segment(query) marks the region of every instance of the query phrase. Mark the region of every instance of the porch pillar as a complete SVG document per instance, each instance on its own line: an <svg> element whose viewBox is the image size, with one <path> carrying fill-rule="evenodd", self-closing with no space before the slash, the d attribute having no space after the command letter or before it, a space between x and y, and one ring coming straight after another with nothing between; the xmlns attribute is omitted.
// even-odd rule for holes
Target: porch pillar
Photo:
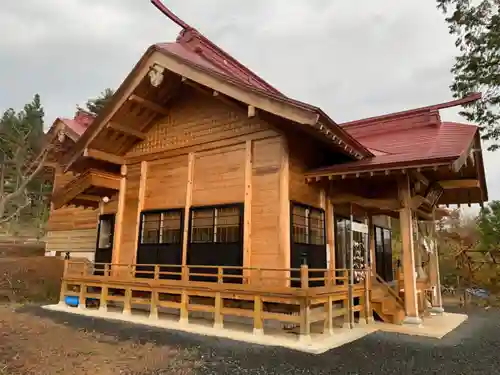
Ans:
<svg viewBox="0 0 500 375"><path fill-rule="evenodd" d="M122 274L123 271L118 264L122 261L121 254L120 255L123 230L123 219L125 207L126 195L126 184L127 166L122 164L121 168L121 172L120 189L118 195L118 204L116 216L115 221L114 236L113 241L112 262L111 267L111 274L115 276Z"/></svg>
<svg viewBox="0 0 500 375"><path fill-rule="evenodd" d="M399 214L400 220L400 227L402 246L403 280L405 311L406 316L402 324L421 324L422 320L419 316L418 310L415 263L414 244L412 218L410 181L408 175L406 175L398 181L398 190L402 207Z"/></svg>
<svg viewBox="0 0 500 375"><path fill-rule="evenodd" d="M436 233L436 222L434 219L429 225L431 225L431 231L430 231L433 241L434 245L432 249L432 253L430 254L429 265L430 280L432 288L433 288L431 313L438 314L442 314L444 311L442 302L441 285L440 280L439 257L439 250Z"/></svg>

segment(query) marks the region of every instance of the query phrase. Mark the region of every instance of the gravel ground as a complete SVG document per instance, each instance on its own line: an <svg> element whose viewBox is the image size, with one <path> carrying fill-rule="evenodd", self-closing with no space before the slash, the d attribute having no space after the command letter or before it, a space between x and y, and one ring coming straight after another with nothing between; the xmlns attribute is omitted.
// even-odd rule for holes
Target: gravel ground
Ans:
<svg viewBox="0 0 500 375"><path fill-rule="evenodd" d="M377 332L357 341L320 355L311 355L279 348L273 348L239 343L224 339L204 337L180 332L171 332L119 322L107 321L56 312L47 311L37 307L22 308L26 314L49 319L57 325L64 325L73 329L83 329L96 332L123 342L135 342L141 345L148 343L178 351L187 351L196 357L189 359L197 362L193 373L202 374L381 374L387 375L420 374L479 374L483 375L500 374L500 310L492 309L487 311L476 308L468 311L469 319L456 330L440 340ZM171 374L171 370L158 368L154 371L140 374Z"/></svg>

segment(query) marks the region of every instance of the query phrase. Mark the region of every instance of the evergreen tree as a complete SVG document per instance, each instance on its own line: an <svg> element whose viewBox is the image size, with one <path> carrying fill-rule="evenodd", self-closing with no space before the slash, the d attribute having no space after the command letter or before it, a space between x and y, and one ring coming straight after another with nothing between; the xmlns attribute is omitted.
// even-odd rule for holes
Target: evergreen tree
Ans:
<svg viewBox="0 0 500 375"><path fill-rule="evenodd" d="M499 9L500 5L498 0L437 0L437 7L445 13L450 33L456 37L456 45L459 49L459 53L451 70L454 76L454 82L450 85L455 97L463 97L473 92L482 92L484 96L481 100L467 106L462 113L468 120L478 123L482 128L482 138L492 142L488 149L495 150L500 147L500 127L498 123L500 119L500 23Z"/></svg>
<svg viewBox="0 0 500 375"><path fill-rule="evenodd" d="M1 161L0 172L0 223L6 222L18 216L30 206L39 204L39 195L43 190L45 183L42 178L38 179L43 168L48 152L43 149L43 123L44 111L38 93L30 103L26 104L22 110L16 113L15 109L9 109L5 111L0 120L0 157Z"/></svg>
<svg viewBox="0 0 500 375"><path fill-rule="evenodd" d="M89 99L86 103L86 110L90 113L96 116L99 114L113 96L115 91L109 88L106 88L97 98L93 98Z"/></svg>

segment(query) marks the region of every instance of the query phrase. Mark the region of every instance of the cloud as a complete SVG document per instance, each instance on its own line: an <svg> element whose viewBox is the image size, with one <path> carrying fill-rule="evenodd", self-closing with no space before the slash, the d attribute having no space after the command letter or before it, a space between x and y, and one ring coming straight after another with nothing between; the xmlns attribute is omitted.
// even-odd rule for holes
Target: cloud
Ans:
<svg viewBox="0 0 500 375"><path fill-rule="evenodd" d="M391 112L448 100L452 96L448 88L452 78L449 72L456 51L442 16L431 1L413 0L354 0L350 1L258 0L247 1L211 0L168 0L168 5L180 16L287 95L319 106L338 122ZM0 15L0 111L9 107L19 108L37 92L41 94L46 111L46 121L49 125L57 116L72 116L77 103L82 104L90 97L96 96L107 87L117 87L150 44L174 40L179 29L145 0L3 0ZM500 187L500 170L495 168L494 155L488 152L485 156L490 198L500 198L497 193ZM456 110L443 112L443 119L459 120Z"/></svg>

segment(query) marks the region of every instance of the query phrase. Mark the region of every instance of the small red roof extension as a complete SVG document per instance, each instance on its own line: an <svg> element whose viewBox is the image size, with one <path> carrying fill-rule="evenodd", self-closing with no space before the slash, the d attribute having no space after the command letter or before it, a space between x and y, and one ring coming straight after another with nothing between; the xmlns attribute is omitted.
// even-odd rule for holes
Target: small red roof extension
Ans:
<svg viewBox="0 0 500 375"><path fill-rule="evenodd" d="M334 174L407 167L422 165L452 162L469 149L478 131L478 127L471 125L452 122L441 122L438 110L475 101L480 98L480 94L474 94L466 98L437 105L350 122L341 125L347 132L375 154L376 156L362 160L333 165L311 171L306 175Z"/></svg>
<svg viewBox="0 0 500 375"><path fill-rule="evenodd" d="M58 120L62 121L69 129L75 133L78 138L83 134L93 121L95 117L91 114L81 109L78 109L73 119L65 118L58 118Z"/></svg>

